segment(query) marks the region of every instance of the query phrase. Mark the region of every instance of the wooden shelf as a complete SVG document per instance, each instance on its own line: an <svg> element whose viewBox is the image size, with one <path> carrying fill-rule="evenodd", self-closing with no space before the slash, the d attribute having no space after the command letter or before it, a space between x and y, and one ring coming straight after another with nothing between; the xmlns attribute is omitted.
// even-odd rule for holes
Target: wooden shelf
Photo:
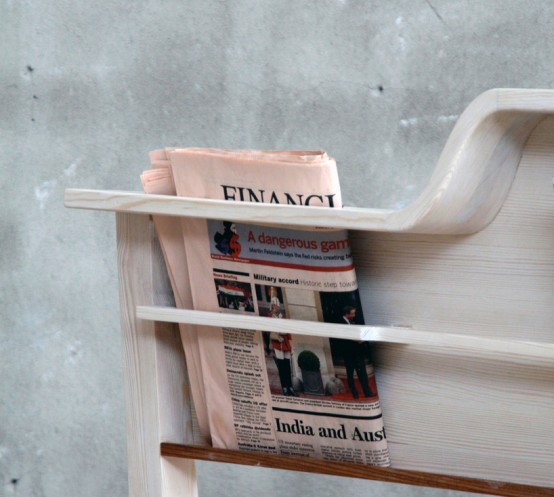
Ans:
<svg viewBox="0 0 554 497"><path fill-rule="evenodd" d="M344 325L296 320L292 319L278 320L246 315L188 310L157 306L137 306L136 318L154 321L200 325L212 327L225 327L274 332L290 333L292 329L293 334L368 341L419 346L430 348L439 353L448 348L450 353L467 354L488 354L492 360L502 360L515 363L520 362L543 363L554 367L554 344L530 342L435 332L418 331L411 328L352 325L345 328Z"/></svg>
<svg viewBox="0 0 554 497"><path fill-rule="evenodd" d="M208 219L232 218L238 222L243 221L262 224L267 224L270 218L273 225L292 226L315 226L327 228L364 229L379 231L389 231L386 220L391 211L372 209L349 208L335 209L319 207L294 206L274 204L236 203L226 201L126 192L77 189L65 189L65 207L143 214L166 215L185 217L200 217Z"/></svg>
<svg viewBox="0 0 554 497"><path fill-rule="evenodd" d="M537 497L554 497L554 489L549 489L528 485L524 485L462 477L377 467L337 462L322 461L309 458L304 458L289 456L279 456L249 452L219 449L169 443L162 443L160 447L160 454L164 457L181 458L223 463L237 464L258 467L345 477L437 488L510 497L532 496Z"/></svg>

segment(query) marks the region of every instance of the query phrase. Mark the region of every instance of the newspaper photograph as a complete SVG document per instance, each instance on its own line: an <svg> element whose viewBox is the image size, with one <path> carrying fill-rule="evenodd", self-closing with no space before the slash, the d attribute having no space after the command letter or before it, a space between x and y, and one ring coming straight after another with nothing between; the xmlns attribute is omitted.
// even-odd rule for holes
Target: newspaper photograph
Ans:
<svg viewBox="0 0 554 497"><path fill-rule="evenodd" d="M296 335L292 327L289 333L224 329L222 343L225 353L225 364L232 405L235 432L239 449L315 457L328 460L387 466L389 462L385 431L372 367L368 360L368 344L363 342ZM302 231L246 225L224 221L208 221L214 290L220 311L264 316L273 319L294 319L345 324L363 324L363 317L347 234L343 231Z"/></svg>

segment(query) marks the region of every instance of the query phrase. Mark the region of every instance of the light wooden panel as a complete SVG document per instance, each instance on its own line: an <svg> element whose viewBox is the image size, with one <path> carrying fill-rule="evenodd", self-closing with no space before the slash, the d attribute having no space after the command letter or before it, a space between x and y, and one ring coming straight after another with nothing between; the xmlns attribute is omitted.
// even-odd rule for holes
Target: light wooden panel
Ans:
<svg viewBox="0 0 554 497"><path fill-rule="evenodd" d="M375 326L406 325L439 333L554 343L554 192L551 184L554 173L554 119L549 118L537 128L528 142L508 197L496 219L481 232L466 236L436 236L350 232L366 322ZM453 355L436 354L435 350L408 346L376 345L374 359L394 467L549 486L554 487L554 365L545 363L524 365L502 360L491 360L479 354Z"/></svg>
<svg viewBox="0 0 554 497"><path fill-rule="evenodd" d="M554 343L542 343L527 341L503 340L499 338L485 338L450 333L421 331L410 328L353 325L346 327L344 325L292 319L280 320L269 320L265 317L246 316L237 314L226 314L211 312L177 309L173 307L137 306L137 317L151 321L190 324L219 327L241 328L251 330L260 330L316 337L338 338L409 345L431 348L434 354L478 354L492 360L554 367Z"/></svg>
<svg viewBox="0 0 554 497"><path fill-rule="evenodd" d="M280 469L371 480L378 480L388 482L456 490L461 491L510 497L530 496L535 497L554 497L554 489L548 489L531 486L494 481L450 476L390 468L371 467L367 466L336 462L322 461L313 459L218 449L207 449L203 447L185 446L174 444L162 444L161 450L163 455L175 460L179 458L189 458L215 462L220 462L253 466L260 468L276 468ZM344 481L345 486L349 483Z"/></svg>
<svg viewBox="0 0 554 497"><path fill-rule="evenodd" d="M120 291L121 323L124 361L130 495L138 497L174 497L180 494L175 491L179 488L190 490L189 495L196 496L194 461L183 461L172 464L160 458L159 447L161 442L178 439L185 443L192 439L190 420L190 400L187 396L185 365L178 330L173 326L163 323L156 325L135 318L135 306L167 301L166 287L159 276L160 256L154 245L155 241L149 218L126 214L117 214L117 238Z"/></svg>

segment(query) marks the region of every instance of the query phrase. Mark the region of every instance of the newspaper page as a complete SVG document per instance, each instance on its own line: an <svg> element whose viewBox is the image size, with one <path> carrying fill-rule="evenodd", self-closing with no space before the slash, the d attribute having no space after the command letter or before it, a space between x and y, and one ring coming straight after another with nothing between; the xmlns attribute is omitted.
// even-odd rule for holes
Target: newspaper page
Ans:
<svg viewBox="0 0 554 497"><path fill-rule="evenodd" d="M199 352L210 432L213 446L278 454L314 457L326 460L389 466L389 454L373 369L367 360L367 344L357 341L295 335L293 329L286 333L206 327L200 327L198 337ZM303 230L235 223L231 220L184 219L182 223L194 309L265 316L271 319L297 319L352 324L364 324L347 232L338 230ZM167 152L177 194L226 200L340 207L341 201L335 162L325 154L316 152L290 152L226 151L206 149L175 149Z"/></svg>
<svg viewBox="0 0 554 497"><path fill-rule="evenodd" d="M180 221L178 217L162 216L152 216L165 262L177 308L189 309L193 307L190 282L186 260L186 253ZM192 437L195 444L209 443L209 428L199 355L199 350L195 326L180 324L179 328L187 365L188 382L192 399L191 413L192 423ZM165 156L165 151L161 150L151 153L150 157L153 168L144 172L140 177L145 193L167 195L175 195L175 189L169 168L169 163Z"/></svg>

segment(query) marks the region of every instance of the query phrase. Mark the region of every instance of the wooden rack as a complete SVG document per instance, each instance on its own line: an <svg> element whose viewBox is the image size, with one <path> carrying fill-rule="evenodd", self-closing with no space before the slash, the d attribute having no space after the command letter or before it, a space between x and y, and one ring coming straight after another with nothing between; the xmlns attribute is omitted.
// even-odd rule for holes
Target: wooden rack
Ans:
<svg viewBox="0 0 554 497"><path fill-rule="evenodd" d="M427 188L413 204L399 211L357 208L333 209L240 203L112 191L66 190L65 202L68 207L116 211L120 292L125 369L130 491L132 496L196 496L194 459L230 462L503 495L554 495L554 155L554 94L551 90L492 90L479 96L461 116L447 143ZM191 446L192 436L184 357L175 322L259 329L261 318L171 309L172 298L148 214L158 214L298 226L349 228L367 326L347 327L352 338L376 341L374 361L393 465L387 469L238 452ZM263 328L270 331L294 324L295 333L345 337L346 328L336 325L263 319Z"/></svg>

